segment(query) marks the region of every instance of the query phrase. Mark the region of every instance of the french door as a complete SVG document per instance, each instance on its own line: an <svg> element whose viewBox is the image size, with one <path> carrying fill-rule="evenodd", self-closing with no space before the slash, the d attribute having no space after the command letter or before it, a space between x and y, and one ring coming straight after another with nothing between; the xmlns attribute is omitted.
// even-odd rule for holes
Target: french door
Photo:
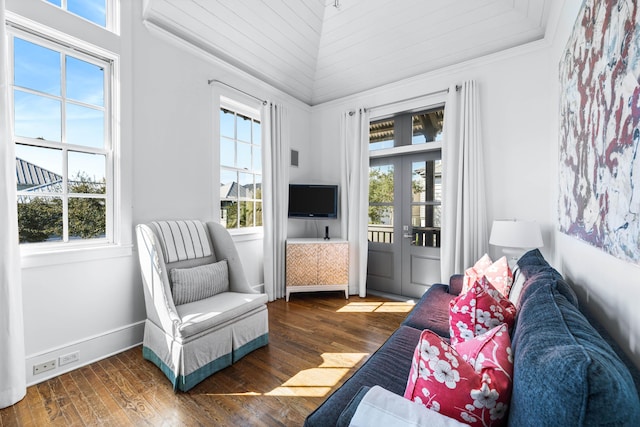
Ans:
<svg viewBox="0 0 640 427"><path fill-rule="evenodd" d="M430 285L440 281L440 229L441 207L441 171L440 150L370 159L369 225L368 234L369 243L367 287L372 290L392 294L418 298L427 290Z"/></svg>

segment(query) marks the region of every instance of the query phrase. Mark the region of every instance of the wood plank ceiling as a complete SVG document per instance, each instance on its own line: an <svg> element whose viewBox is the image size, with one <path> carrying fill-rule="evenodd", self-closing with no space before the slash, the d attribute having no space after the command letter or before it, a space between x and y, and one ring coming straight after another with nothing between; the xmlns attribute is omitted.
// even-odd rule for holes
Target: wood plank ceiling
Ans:
<svg viewBox="0 0 640 427"><path fill-rule="evenodd" d="M309 105L315 105L540 39L544 37L551 0L337 0L164 0L147 0L144 13L147 21L200 47L242 70L264 81Z"/></svg>

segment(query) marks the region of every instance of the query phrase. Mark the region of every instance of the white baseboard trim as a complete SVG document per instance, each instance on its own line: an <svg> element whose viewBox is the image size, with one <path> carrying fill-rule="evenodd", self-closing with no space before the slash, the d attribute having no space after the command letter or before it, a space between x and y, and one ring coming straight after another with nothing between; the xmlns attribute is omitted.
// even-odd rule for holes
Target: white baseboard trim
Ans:
<svg viewBox="0 0 640 427"><path fill-rule="evenodd" d="M141 344L143 337L145 321L141 321L115 329L38 353L29 355L25 357L26 380L27 386L31 386L111 356ZM55 361L55 368L34 375L34 366L50 361ZM78 352L78 360L60 366L60 358Z"/></svg>

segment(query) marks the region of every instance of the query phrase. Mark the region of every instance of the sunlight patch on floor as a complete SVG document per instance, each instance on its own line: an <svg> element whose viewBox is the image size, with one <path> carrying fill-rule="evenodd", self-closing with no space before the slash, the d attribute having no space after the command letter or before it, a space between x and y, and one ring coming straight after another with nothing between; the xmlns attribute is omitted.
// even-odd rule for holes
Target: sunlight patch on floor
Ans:
<svg viewBox="0 0 640 427"><path fill-rule="evenodd" d="M348 303L343 307L336 311L340 313L349 313L376 312L399 313L408 313L413 308L414 304L413 302L384 302L367 301L363 302L352 302Z"/></svg>
<svg viewBox="0 0 640 427"><path fill-rule="evenodd" d="M353 368L370 354L368 353L322 353L323 362L318 367L302 370L278 387L270 391L263 393L254 392L232 393L224 393L225 395L246 396L278 396L301 397L325 397L331 392L332 388L338 384L349 372Z"/></svg>

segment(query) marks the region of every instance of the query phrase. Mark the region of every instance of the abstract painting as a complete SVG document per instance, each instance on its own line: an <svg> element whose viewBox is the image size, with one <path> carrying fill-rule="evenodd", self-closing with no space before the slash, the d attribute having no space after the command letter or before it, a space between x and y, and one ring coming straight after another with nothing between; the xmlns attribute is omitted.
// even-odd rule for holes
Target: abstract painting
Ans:
<svg viewBox="0 0 640 427"><path fill-rule="evenodd" d="M580 11L560 64L560 106L559 225L562 232L576 237L621 259L640 264L640 157L639 153L640 125L640 16L636 0L585 0Z"/></svg>

